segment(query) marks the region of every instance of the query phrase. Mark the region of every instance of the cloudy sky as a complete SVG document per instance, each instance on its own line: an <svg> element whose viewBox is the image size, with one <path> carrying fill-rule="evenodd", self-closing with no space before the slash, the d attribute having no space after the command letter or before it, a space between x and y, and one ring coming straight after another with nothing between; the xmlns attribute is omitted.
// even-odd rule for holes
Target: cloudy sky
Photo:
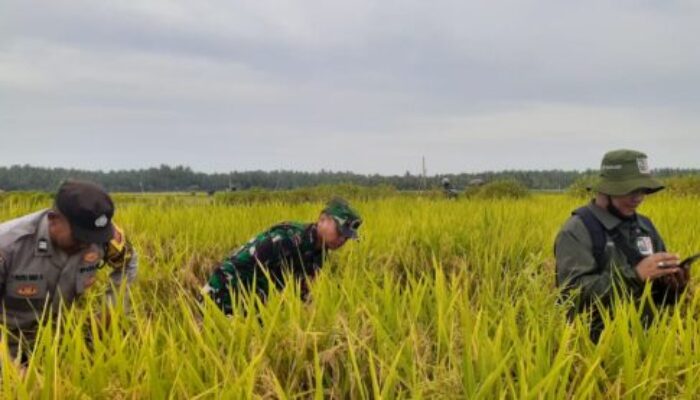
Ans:
<svg viewBox="0 0 700 400"><path fill-rule="evenodd" d="M700 167L700 2L692 0L584 0L425 1L421 0L286 1L250 0L46 1L0 0L0 165L25 164L102 169L117 169L182 164L204 172L257 169L334 170L389 174L420 170L421 156L425 156L430 174L499 169L596 168L605 149L628 147L648 152L651 166Z"/></svg>

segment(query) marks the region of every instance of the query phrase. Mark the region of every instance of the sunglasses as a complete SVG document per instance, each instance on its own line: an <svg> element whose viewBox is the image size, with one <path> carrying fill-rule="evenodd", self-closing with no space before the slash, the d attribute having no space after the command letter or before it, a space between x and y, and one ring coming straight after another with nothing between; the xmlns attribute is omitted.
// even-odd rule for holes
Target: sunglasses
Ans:
<svg viewBox="0 0 700 400"><path fill-rule="evenodd" d="M362 220L349 220L344 223L342 227L346 229L341 229L341 226L338 224L336 224L338 231L338 232L342 234L342 231L345 230L350 229L348 230L356 231L361 226L362 222Z"/></svg>

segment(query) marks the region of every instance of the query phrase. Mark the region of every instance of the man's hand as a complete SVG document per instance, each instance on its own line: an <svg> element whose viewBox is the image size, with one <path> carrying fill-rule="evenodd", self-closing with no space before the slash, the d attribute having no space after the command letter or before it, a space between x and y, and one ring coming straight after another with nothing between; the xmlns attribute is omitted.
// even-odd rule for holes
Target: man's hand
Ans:
<svg viewBox="0 0 700 400"><path fill-rule="evenodd" d="M662 282L668 287L673 290L677 292L681 292L687 286L690 279L690 269L680 268L680 271L677 273L665 276L662 278Z"/></svg>
<svg viewBox="0 0 700 400"><path fill-rule="evenodd" d="M661 253L656 253L645 258L636 265L635 269L640 279L644 281L649 281L674 274L682 273L683 269L679 268L680 257L676 254L668 253L663 252Z"/></svg>

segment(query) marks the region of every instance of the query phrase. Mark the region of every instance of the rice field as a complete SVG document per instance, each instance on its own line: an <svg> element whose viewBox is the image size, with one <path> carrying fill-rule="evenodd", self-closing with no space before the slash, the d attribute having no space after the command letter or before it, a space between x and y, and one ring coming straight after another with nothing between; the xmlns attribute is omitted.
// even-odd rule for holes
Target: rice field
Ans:
<svg viewBox="0 0 700 400"><path fill-rule="evenodd" d="M100 282L80 302L43 327L27 368L22 370L9 358L2 338L1 398L193 398L198 399L293 398L443 398L700 398L700 300L689 292L677 307L660 312L653 325L644 331L632 303L618 304L615 317L597 346L590 342L585 319L566 323L566 310L556 304L557 292L554 286L553 241L560 225L583 200L564 195L536 194L520 200L464 199L453 201L413 196L357 201L352 204L364 215L360 242L350 242L332 256L313 285L311 302L301 303L293 285L273 294L259 313L226 317L210 304L199 305L194 296L213 266L234 248L271 224L285 220L313 221L323 203L260 202L228 206L203 197L155 195L144 198L117 196L117 222L124 228L140 253L139 276L132 293L133 307L130 313L114 308L110 324L103 324L104 306L102 294L108 271L101 271ZM684 256L700 251L698 198L661 194L648 198L641 211L653 219L670 249ZM0 222L49 205L45 198L15 197L0 202Z"/></svg>

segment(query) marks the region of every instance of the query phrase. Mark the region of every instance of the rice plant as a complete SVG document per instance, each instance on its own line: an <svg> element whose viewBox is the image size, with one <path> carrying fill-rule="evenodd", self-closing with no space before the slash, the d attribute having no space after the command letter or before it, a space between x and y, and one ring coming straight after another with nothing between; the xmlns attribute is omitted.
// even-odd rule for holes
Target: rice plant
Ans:
<svg viewBox="0 0 700 400"><path fill-rule="evenodd" d="M166 195L118 197L116 221L125 228L140 253L140 272L132 294L133 310L107 309L101 293L107 283L106 271L88 295L41 326L29 364L23 369L7 355L4 332L0 348L0 395L4 398L455 398L697 398L700 394L700 322L700 300L689 291L674 309L660 310L654 324L646 330L639 324L639 310L631 303L621 302L597 346L590 342L585 316L568 324L564 307L557 306L552 245L557 229L582 200L564 195L535 195L520 199L461 199L456 201L398 196L354 202L364 217L361 241L350 243L334 254L312 287L312 300L302 303L294 285L273 294L258 312L226 317L209 303L196 300L196 290L216 263L232 249L266 227L283 220L313 221L322 207L322 202L248 202L234 205L202 197L188 200ZM655 221L669 248L686 256L700 249L698 198L663 195L651 196L641 209ZM6 220L51 204L49 199L28 195L0 203L0 220Z"/></svg>

